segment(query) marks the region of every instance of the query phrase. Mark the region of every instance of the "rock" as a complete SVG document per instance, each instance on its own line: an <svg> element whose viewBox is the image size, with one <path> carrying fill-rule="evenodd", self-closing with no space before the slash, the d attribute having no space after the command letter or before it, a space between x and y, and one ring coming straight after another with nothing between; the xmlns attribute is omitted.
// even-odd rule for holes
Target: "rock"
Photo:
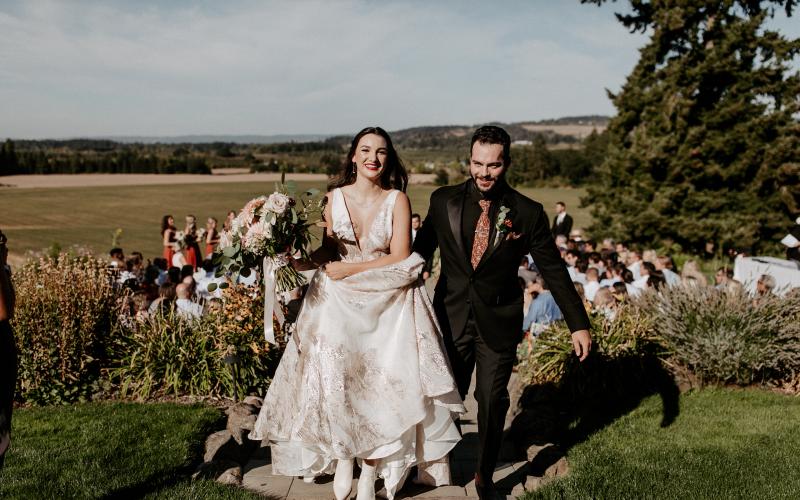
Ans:
<svg viewBox="0 0 800 500"><path fill-rule="evenodd" d="M527 453L529 462L526 480L524 487L527 492L538 488L556 478L566 476L569 472L569 465L563 453L556 445L550 444L544 445L533 445L528 448Z"/></svg>
<svg viewBox="0 0 800 500"><path fill-rule="evenodd" d="M241 445L248 441L249 432L253 430L259 409L251 405L243 403L237 403L228 410L228 418L226 427L235 441Z"/></svg>
<svg viewBox="0 0 800 500"><path fill-rule="evenodd" d="M263 398L256 396L249 396L245 398L244 397L243 403L248 404L259 409L263 406Z"/></svg>
<svg viewBox="0 0 800 500"><path fill-rule="evenodd" d="M216 479L217 483L232 485L241 485L243 476L241 467L237 465L226 470Z"/></svg>
<svg viewBox="0 0 800 500"><path fill-rule="evenodd" d="M215 461L205 462L200 465L192 476L193 479L213 479L215 480L223 474L233 468L238 468L239 464L231 460L213 460Z"/></svg>
<svg viewBox="0 0 800 500"><path fill-rule="evenodd" d="M221 458L223 457L217 457L219 450L225 446L229 442L233 441L233 438L228 430L221 430L208 436L205 443L204 462L211 462L216 458L214 457Z"/></svg>

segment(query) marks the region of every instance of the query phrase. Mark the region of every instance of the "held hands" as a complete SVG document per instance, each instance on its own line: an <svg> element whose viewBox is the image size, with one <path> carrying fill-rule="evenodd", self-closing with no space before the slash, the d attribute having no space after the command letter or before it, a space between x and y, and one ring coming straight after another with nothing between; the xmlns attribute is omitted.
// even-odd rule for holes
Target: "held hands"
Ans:
<svg viewBox="0 0 800 500"><path fill-rule="evenodd" d="M587 358L591 349L592 339L588 330L578 330L572 333L572 342L575 353L581 362Z"/></svg>
<svg viewBox="0 0 800 500"><path fill-rule="evenodd" d="M328 277L334 280L339 280L351 276L355 271L352 264L345 263L338 261L333 261L328 263L324 265L324 270Z"/></svg>

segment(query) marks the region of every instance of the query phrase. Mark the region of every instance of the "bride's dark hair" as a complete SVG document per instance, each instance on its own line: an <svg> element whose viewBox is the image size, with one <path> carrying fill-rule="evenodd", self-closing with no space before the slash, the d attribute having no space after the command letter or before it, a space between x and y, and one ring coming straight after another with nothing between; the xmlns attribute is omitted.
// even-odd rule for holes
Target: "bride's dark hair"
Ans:
<svg viewBox="0 0 800 500"><path fill-rule="evenodd" d="M369 134L375 134L380 136L385 139L387 146L387 156L380 179L382 188L387 189L393 188L405 192L408 184L408 174L393 145L390 136L385 130L380 127L367 127L358 132L353 139L348 154L344 160L342 170L336 177L332 178L328 186L328 190L349 185L354 183L356 179L356 173L354 169L352 159L355 153L361 138Z"/></svg>

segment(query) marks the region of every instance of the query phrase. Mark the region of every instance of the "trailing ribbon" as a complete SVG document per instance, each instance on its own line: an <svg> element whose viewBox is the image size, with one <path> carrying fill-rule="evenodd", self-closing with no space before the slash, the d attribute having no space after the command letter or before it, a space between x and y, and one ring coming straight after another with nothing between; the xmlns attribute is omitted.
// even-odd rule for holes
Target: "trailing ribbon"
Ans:
<svg viewBox="0 0 800 500"><path fill-rule="evenodd" d="M276 274L277 270L288 265L289 261L287 255L280 255L275 257L265 257L263 264L264 288L264 326L265 340L272 344L276 343L273 325L273 313L277 318L279 325L283 325L285 318L282 310L279 305L276 309L275 305L278 299L276 289L277 285L276 280Z"/></svg>

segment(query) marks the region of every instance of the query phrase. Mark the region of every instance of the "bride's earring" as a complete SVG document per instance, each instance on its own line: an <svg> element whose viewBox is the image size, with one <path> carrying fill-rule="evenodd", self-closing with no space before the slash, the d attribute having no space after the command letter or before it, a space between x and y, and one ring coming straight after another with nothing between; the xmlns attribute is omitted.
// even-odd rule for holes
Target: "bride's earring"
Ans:
<svg viewBox="0 0 800 500"><path fill-rule="evenodd" d="M352 173L355 174L356 174L357 168L357 166L355 162L352 162Z"/></svg>

